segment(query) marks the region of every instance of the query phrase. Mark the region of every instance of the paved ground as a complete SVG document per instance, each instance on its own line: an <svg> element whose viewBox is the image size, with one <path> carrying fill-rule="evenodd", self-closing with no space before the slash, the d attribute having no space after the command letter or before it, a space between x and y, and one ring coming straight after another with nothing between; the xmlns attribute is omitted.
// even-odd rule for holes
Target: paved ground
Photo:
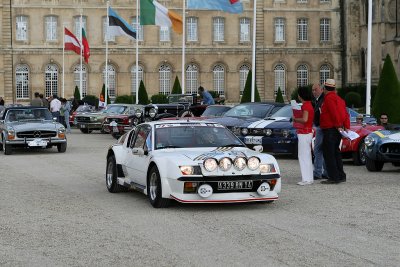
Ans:
<svg viewBox="0 0 400 267"><path fill-rule="evenodd" d="M283 185L280 200L272 204L196 205L173 204L169 209L153 209L144 195L136 192L111 194L106 190L104 178L106 149L114 141L110 136L97 133L85 135L75 130L69 137L69 145L66 154L58 154L56 150L17 152L10 156L0 155L0 266L210 266L398 266L400 259L400 200L399 196L400 180L400 169L387 164L382 173L369 173L365 168L346 164L345 169L348 175L348 183L336 185L322 185L318 183L303 188L295 184L300 180L298 161L278 157L282 171Z"/></svg>

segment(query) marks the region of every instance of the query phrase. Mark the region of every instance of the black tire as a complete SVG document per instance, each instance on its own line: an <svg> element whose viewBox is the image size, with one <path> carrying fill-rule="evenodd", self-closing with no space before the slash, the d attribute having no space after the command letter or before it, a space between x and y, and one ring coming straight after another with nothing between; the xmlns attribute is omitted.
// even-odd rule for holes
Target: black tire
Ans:
<svg viewBox="0 0 400 267"><path fill-rule="evenodd" d="M92 130L84 128L80 128L80 131L85 134L89 134L93 131Z"/></svg>
<svg viewBox="0 0 400 267"><path fill-rule="evenodd" d="M5 155L11 155L13 153L12 148L12 146L10 145L5 144L5 142L3 142L3 150Z"/></svg>
<svg viewBox="0 0 400 267"><path fill-rule="evenodd" d="M358 147L357 151L353 152L352 155L354 165L360 166L361 165L365 165L366 163L366 154L364 140L361 140L358 146Z"/></svg>
<svg viewBox="0 0 400 267"><path fill-rule="evenodd" d="M154 208L165 208L169 206L170 200L171 199L162 198L162 189L160 175L157 166L153 166L150 171L147 180L147 195L151 204Z"/></svg>
<svg viewBox="0 0 400 267"><path fill-rule="evenodd" d="M193 113L189 110L183 110L179 112L178 117L194 117Z"/></svg>
<svg viewBox="0 0 400 267"><path fill-rule="evenodd" d="M126 191L126 188L118 184L117 179L117 167L115 157L114 155L110 155L107 159L106 172L106 186L109 192L112 193L117 193L122 191Z"/></svg>
<svg viewBox="0 0 400 267"><path fill-rule="evenodd" d="M366 167L368 171L374 172L381 171L383 167L384 163L385 162L373 160L367 157L366 158Z"/></svg>
<svg viewBox="0 0 400 267"><path fill-rule="evenodd" d="M66 152L67 147L67 143L60 143L62 144L57 144L57 149L59 153L63 153Z"/></svg>

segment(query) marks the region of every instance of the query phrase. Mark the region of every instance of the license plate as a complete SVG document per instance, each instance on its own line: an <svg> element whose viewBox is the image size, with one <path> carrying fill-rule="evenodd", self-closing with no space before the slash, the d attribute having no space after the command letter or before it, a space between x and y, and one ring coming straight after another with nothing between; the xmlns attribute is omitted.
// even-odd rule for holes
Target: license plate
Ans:
<svg viewBox="0 0 400 267"><path fill-rule="evenodd" d="M262 144L262 136L246 136L244 142L245 140L245 144L258 144L258 145Z"/></svg>
<svg viewBox="0 0 400 267"><path fill-rule="evenodd" d="M86 125L82 124L80 124L80 128L86 128Z"/></svg>
<svg viewBox="0 0 400 267"><path fill-rule="evenodd" d="M33 140L29 142L28 141L28 146L33 147L43 147L47 146L47 141L40 139L35 139Z"/></svg>
<svg viewBox="0 0 400 267"><path fill-rule="evenodd" d="M253 181L229 181L225 182L218 182L218 190L233 190L248 189L252 189L253 187Z"/></svg>
<svg viewBox="0 0 400 267"><path fill-rule="evenodd" d="M118 133L119 131L118 127L117 126L113 126L112 130L113 128L113 132L114 132Z"/></svg>

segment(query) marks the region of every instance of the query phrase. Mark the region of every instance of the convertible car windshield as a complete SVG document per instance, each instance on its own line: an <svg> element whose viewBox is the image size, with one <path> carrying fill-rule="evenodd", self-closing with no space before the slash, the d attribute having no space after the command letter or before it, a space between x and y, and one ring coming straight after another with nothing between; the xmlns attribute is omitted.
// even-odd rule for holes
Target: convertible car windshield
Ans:
<svg viewBox="0 0 400 267"><path fill-rule="evenodd" d="M6 121L9 122L17 122L35 120L52 120L52 116L48 109L42 108L33 108L31 109L17 109L9 110L9 111L6 116Z"/></svg>
<svg viewBox="0 0 400 267"><path fill-rule="evenodd" d="M157 125L155 131L155 149L174 148L204 147L244 147L245 145L230 131L224 127L214 126L202 126L198 125L194 126L177 126L163 127L163 125Z"/></svg>
<svg viewBox="0 0 400 267"><path fill-rule="evenodd" d="M265 118L266 115L269 109L269 106L263 105L246 104L242 104L234 107L228 111L224 114L224 117L250 117Z"/></svg>
<svg viewBox="0 0 400 267"><path fill-rule="evenodd" d="M122 114L127 108L127 106L121 106L119 105L113 106L112 105L110 106L103 111L103 113L110 114Z"/></svg>

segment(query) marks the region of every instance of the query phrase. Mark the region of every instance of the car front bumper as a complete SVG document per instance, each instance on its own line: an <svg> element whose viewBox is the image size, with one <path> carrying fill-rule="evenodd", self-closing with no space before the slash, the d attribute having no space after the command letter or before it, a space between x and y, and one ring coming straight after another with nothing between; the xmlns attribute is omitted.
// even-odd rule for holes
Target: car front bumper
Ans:
<svg viewBox="0 0 400 267"><path fill-rule="evenodd" d="M77 122L76 126L78 127L76 128L82 129L97 130L101 130L102 128L102 123L100 122L87 123Z"/></svg>
<svg viewBox="0 0 400 267"><path fill-rule="evenodd" d="M298 140L293 138L274 137L256 136L240 136L239 139L246 144L249 148L251 148L257 145L263 145L263 151L266 152L276 154L290 154L297 153Z"/></svg>

